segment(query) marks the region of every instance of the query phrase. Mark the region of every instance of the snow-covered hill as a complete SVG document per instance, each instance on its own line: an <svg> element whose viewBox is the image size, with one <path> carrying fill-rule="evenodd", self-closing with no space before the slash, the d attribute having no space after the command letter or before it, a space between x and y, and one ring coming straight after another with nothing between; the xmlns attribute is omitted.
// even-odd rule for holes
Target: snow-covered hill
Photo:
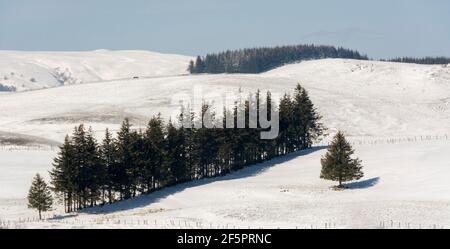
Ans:
<svg viewBox="0 0 450 249"><path fill-rule="evenodd" d="M245 93L258 89L271 91L275 94L290 93L299 81L308 91L331 133L339 129L344 131L355 145L356 151L364 162L366 177L362 181L351 185L353 189L342 193L329 190L331 183L319 179L320 158L325 152L321 147L252 167L225 177L200 181L170 188L145 197L94 210L98 214L85 214L38 223L18 224L29 227L173 227L292 227L391 227L399 221L401 227L415 227L450 226L450 186L447 182L450 138L450 67L336 59L326 59L289 65L258 75L198 75L170 76L130 80L128 75L102 76L101 80L116 78L129 78L120 80L102 81L92 84L81 84L14 93L0 93L0 145L0 220L16 220L35 215L25 209L24 197L33 174L37 172L47 174L56 151L38 150L56 144L80 122L91 125L100 135L106 127L117 129L123 118L129 117L135 126L144 126L151 115L161 112L166 118L179 108L173 97L182 94L190 96L200 87L205 94L241 91ZM208 101L218 100L217 95L207 95Z"/></svg>
<svg viewBox="0 0 450 249"><path fill-rule="evenodd" d="M421 65L383 62L331 59L311 61L284 66L264 74L264 76L284 78L300 82L310 91L311 96L325 118L325 123L331 128L343 129L352 135L365 136L379 136L422 135L441 134L450 132L450 67L439 65Z"/></svg>
<svg viewBox="0 0 450 249"><path fill-rule="evenodd" d="M119 51L98 50L90 52L31 52L9 51L0 51L0 85L13 87L18 91L33 90L53 87L58 86L111 80L120 79L130 79L136 77L156 77L186 74L187 65L192 58L187 56L163 54L145 51Z"/></svg>
<svg viewBox="0 0 450 249"><path fill-rule="evenodd" d="M12 193L25 192L30 178L25 178L17 172L40 171L45 174L45 157L48 153L5 151L0 151L0 165L12 157L18 157L12 164L2 167L2 174L6 174L10 177L0 177L0 192L5 198L0 200L0 220L11 220L10 227L49 228L241 228L401 228L450 228L450 185L447 180L450 173L448 148L450 143L447 139L436 141L426 141L355 145L356 152L364 164L365 178L358 182L349 184L350 190L336 192L329 189L334 183L319 179L320 169L320 158L326 152L322 147L298 153L248 168L224 177L202 180L167 188L149 195L100 208L96 208L75 214L65 214L60 209L46 214L46 217L57 217L43 222L29 222L37 217L35 212L26 209L26 202ZM24 187L12 178L23 179ZM33 169L25 163L33 160Z"/></svg>
<svg viewBox="0 0 450 249"><path fill-rule="evenodd" d="M195 89L201 88L204 94L231 92L237 94L240 88L243 93L253 92L257 89L270 90L275 94L291 93L298 81L308 90L331 132L341 129L353 136L396 136L444 135L450 131L450 67L336 59L325 60L311 61L285 66L260 75L218 75L178 76L131 80L120 80L67 86L55 88L0 95L0 132L46 138L56 141L62 141L65 135L70 132L75 125L82 123L93 126L94 130L102 132L107 126L115 130L124 118L129 117L135 125L145 125L151 115L161 112L166 118L180 107L173 97L182 94L192 96ZM220 100L216 94L204 97L212 101Z"/></svg>

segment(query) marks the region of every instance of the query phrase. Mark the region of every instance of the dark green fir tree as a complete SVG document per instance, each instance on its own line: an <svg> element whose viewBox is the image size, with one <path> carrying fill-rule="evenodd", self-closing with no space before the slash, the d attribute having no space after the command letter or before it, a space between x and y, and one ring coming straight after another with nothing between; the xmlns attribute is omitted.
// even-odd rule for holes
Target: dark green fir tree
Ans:
<svg viewBox="0 0 450 249"><path fill-rule="evenodd" d="M51 210L53 202L53 200L49 186L47 184L42 177L38 174L34 177L34 178L28 194L28 208L32 208L37 210L39 214L39 219L43 219L41 213L44 212Z"/></svg>
<svg viewBox="0 0 450 249"><path fill-rule="evenodd" d="M325 156L321 159L322 169L321 173L320 178L339 182L338 188L343 188L343 182L361 179L364 175L362 169L361 160L357 158L353 158L354 151L349 142L345 138L342 132L338 132L331 143Z"/></svg>

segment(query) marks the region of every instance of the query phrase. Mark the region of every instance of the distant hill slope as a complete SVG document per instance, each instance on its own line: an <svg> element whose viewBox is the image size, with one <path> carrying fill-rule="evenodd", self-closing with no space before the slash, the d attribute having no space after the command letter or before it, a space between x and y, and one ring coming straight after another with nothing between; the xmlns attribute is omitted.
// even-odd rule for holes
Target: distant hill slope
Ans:
<svg viewBox="0 0 450 249"><path fill-rule="evenodd" d="M324 117L324 122L331 132L339 129L343 130L350 136L413 136L441 134L450 134L450 67L434 65L424 65L337 59L324 59L326 60L307 61L278 68L263 74L239 75L220 74L216 75L194 75L132 80L121 80L91 84L83 84L10 94L0 94L0 131L45 138L61 142L66 134L71 132L74 126L80 123L93 126L94 130L102 134L106 126L116 131L124 117L129 117L135 126L145 126L152 115L161 112L165 118L180 109L178 102L174 102L172 97L181 94L193 95L195 89L201 88L204 94L232 92L237 94L240 88L244 94L258 90L270 90L275 94L290 93L299 81L308 91L314 103ZM218 101L221 97L209 96L207 100ZM218 107L219 115L222 109Z"/></svg>
<svg viewBox="0 0 450 249"><path fill-rule="evenodd" d="M9 89L14 89L18 91L34 90L58 86L121 79L137 77L159 77L186 74L186 69L189 61L193 58L186 56L166 54L144 51L119 51L98 50L87 52L32 52L10 51L0 51L0 91L5 91Z"/></svg>

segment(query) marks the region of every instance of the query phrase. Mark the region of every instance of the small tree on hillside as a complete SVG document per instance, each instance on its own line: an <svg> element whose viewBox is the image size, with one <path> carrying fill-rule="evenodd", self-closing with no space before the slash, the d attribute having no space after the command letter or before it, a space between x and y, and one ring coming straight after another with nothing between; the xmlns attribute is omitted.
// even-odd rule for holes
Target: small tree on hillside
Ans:
<svg viewBox="0 0 450 249"><path fill-rule="evenodd" d="M53 203L53 199L51 194L50 189L42 177L38 174L37 174L33 180L33 181L28 194L28 207L30 208L37 209L39 213L39 219L42 219L41 214L43 212L49 211L51 208Z"/></svg>
<svg viewBox="0 0 450 249"><path fill-rule="evenodd" d="M361 161L357 158L352 158L354 151L351 147L350 143L346 140L342 132L338 132L331 143L325 156L321 159L322 169L321 173L320 178L339 182L339 188L343 188L342 182L344 182L361 179L364 175L362 171Z"/></svg>
<svg viewBox="0 0 450 249"><path fill-rule="evenodd" d="M195 73L195 65L193 60L191 60L189 64L188 69L187 71L192 74Z"/></svg>

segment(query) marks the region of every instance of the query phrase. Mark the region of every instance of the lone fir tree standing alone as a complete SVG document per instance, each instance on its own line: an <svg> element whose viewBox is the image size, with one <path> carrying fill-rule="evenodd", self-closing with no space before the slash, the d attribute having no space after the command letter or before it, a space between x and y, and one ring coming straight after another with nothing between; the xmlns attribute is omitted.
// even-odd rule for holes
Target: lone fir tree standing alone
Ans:
<svg viewBox="0 0 450 249"><path fill-rule="evenodd" d="M354 151L349 142L345 138L342 132L338 132L330 145L326 154L321 160L322 168L320 178L339 182L338 188L342 188L344 187L342 183L354 180L360 180L364 175L362 171L361 160L357 158L352 158Z"/></svg>
<svg viewBox="0 0 450 249"><path fill-rule="evenodd" d="M41 213L44 212L49 211L51 208L53 203L53 199L51 194L50 189L42 177L38 174L34 177L34 178L28 194L28 207L30 208L37 209L39 213L39 219L42 219Z"/></svg>

